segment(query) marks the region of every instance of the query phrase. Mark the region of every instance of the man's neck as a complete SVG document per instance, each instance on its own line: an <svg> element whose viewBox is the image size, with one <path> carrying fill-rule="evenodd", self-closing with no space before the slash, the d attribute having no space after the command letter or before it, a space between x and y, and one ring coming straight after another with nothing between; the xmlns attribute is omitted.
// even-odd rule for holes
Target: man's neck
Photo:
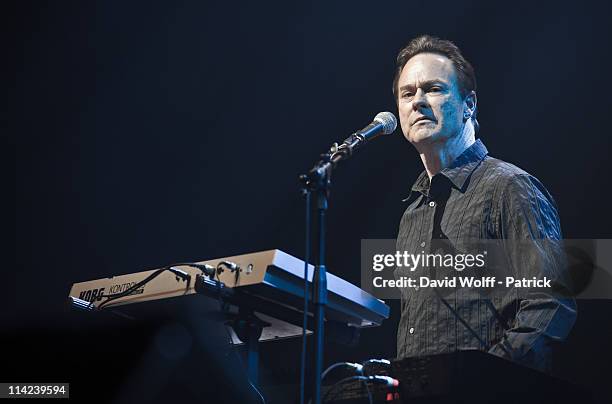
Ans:
<svg viewBox="0 0 612 404"><path fill-rule="evenodd" d="M475 143L475 137L473 131L467 133L465 131L459 136L447 139L444 143L435 143L424 145L420 145L418 149L422 162L430 180L435 175L445 168L450 166L456 158L460 156L465 150Z"/></svg>

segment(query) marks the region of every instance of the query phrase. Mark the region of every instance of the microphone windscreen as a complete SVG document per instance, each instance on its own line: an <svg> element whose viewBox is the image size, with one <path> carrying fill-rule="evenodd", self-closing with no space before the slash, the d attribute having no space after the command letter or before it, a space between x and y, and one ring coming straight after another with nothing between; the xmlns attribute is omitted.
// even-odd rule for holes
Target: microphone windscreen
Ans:
<svg viewBox="0 0 612 404"><path fill-rule="evenodd" d="M383 125L383 132L386 136L386 134L390 134L395 130L397 126L397 122L396 118L393 113L389 112L380 112L375 116L374 121L379 123Z"/></svg>

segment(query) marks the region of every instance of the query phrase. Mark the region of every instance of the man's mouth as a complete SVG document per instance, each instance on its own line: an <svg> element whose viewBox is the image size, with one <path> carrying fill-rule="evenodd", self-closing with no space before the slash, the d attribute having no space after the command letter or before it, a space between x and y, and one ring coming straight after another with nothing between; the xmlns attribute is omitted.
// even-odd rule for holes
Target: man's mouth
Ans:
<svg viewBox="0 0 612 404"><path fill-rule="evenodd" d="M418 117L413 124L414 125L421 123L434 122L433 120L427 117Z"/></svg>

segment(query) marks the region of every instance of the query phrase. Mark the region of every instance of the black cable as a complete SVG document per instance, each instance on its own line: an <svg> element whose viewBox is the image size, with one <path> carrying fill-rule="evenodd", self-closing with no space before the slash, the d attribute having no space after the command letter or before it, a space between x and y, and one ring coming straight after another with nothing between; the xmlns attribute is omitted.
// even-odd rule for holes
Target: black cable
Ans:
<svg viewBox="0 0 612 404"><path fill-rule="evenodd" d="M360 364L348 362L339 362L331 365L326 369L324 371L321 376L321 379L324 380L327 375L333 370L342 366L346 368L354 370L355 372L359 374L363 374L363 366Z"/></svg>
<svg viewBox="0 0 612 404"><path fill-rule="evenodd" d="M349 362L340 362L330 365L321 375L322 382L328 374L333 370L342 366L353 370L363 376L367 376L364 363L372 361L372 359L361 364ZM363 384L366 390L370 404L372 404L373 400L371 392L367 382L362 380L362 384Z"/></svg>
<svg viewBox="0 0 612 404"><path fill-rule="evenodd" d="M122 297L128 296L134 291L138 289L146 284L158 276L165 271L169 270L169 267L165 267L157 270L148 276L143 280L135 284L124 291L119 293L107 295L103 294L102 297L108 298L95 308L100 309L107 304Z"/></svg>
<svg viewBox="0 0 612 404"><path fill-rule="evenodd" d="M234 353L244 370L246 367L244 363L242 358L237 350L234 345L232 336L230 332L228 326L224 325L222 325L228 337L230 346L230 350ZM247 380L253 389L259 396L263 404L267 404L263 395L251 381L247 375Z"/></svg>
<svg viewBox="0 0 612 404"><path fill-rule="evenodd" d="M103 294L99 297L108 299L94 307L98 310L109 303L122 297L128 296L129 295L136 290L142 287L165 271L169 271L180 277L188 282L187 288L189 287L191 276L183 271L173 268L176 266L190 266L199 269L208 275L206 271L207 266L205 264L189 263L179 263L171 265L156 270L151 274L141 281L133 285L122 292L111 294Z"/></svg>
<svg viewBox="0 0 612 404"><path fill-rule="evenodd" d="M368 398L369 404L373 404L373 397L371 391L367 382L362 380L362 383L365 387Z"/></svg>
<svg viewBox="0 0 612 404"><path fill-rule="evenodd" d="M213 276L213 282L215 276L217 279L216 283L217 289L217 297L219 305L219 308L221 312L222 313L226 312L226 308L222 298L221 291L221 285L222 283L219 277L221 264L218 264L216 268L215 272Z"/></svg>
<svg viewBox="0 0 612 404"><path fill-rule="evenodd" d="M302 336L301 358L300 375L300 404L304 404L305 396L305 373L306 351L306 332L307 324L308 302L308 268L310 257L310 240L311 220L310 216L311 210L311 194L309 190L305 190L306 203L305 220L305 233L304 282L304 304L303 313Z"/></svg>
<svg viewBox="0 0 612 404"><path fill-rule="evenodd" d="M383 364L386 366L390 366L391 362L385 359L368 359L368 360L361 362L362 369L362 373L364 376L368 376L368 374L367 369L368 365L377 364ZM368 385L367 382L364 382L370 403L371 404L373 403L373 399Z"/></svg>

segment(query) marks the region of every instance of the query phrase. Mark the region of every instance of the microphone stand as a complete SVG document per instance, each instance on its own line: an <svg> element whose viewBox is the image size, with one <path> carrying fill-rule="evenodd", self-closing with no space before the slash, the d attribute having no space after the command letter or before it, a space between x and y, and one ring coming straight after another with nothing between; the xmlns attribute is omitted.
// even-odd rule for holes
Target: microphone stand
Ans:
<svg viewBox="0 0 612 404"><path fill-rule="evenodd" d="M321 160L315 164L308 174L300 175L303 193L316 192L317 197L318 223L317 243L318 247L318 257L312 278L313 288L312 301L314 305L314 333L315 343L314 384L312 392L312 404L321 404L321 390L323 366L323 362L325 309L328 301L326 259L326 216L331 185L331 172L338 162L351 156L353 149L353 145L345 143L339 146L335 142L327 153L321 155ZM357 133L351 136L358 136Z"/></svg>

